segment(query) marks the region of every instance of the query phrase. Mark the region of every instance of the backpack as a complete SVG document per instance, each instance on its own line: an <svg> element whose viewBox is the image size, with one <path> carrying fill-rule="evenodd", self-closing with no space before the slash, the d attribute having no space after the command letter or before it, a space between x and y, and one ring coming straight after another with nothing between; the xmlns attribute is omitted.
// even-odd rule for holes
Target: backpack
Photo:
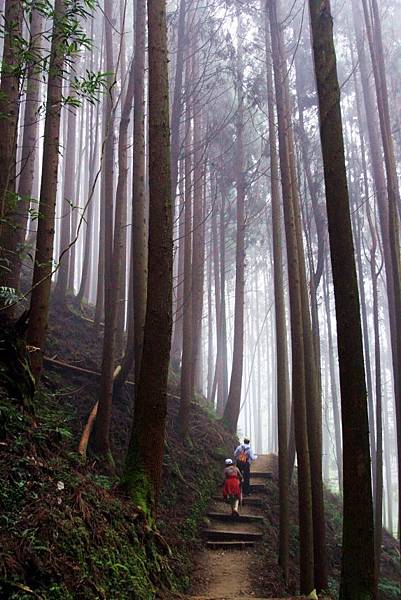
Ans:
<svg viewBox="0 0 401 600"><path fill-rule="evenodd" d="M248 453L248 449L247 449L244 447L242 447L242 448L239 455L237 459L239 463L244 463L244 464L248 462L248 457L249 459Z"/></svg>

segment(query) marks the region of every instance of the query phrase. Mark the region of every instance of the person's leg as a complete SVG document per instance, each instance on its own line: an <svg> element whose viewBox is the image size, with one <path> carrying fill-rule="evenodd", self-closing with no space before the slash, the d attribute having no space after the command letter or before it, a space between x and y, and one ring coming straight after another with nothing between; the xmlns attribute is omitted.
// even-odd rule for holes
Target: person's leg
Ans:
<svg viewBox="0 0 401 600"><path fill-rule="evenodd" d="M243 470L244 484L243 490L245 495L249 495L251 491L250 484L250 463L246 463L244 466Z"/></svg>

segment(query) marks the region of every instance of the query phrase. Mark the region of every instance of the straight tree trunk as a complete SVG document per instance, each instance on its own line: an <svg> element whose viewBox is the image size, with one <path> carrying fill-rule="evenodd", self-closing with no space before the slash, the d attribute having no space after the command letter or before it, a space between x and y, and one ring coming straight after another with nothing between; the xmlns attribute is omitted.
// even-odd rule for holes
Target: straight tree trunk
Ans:
<svg viewBox="0 0 401 600"><path fill-rule="evenodd" d="M376 576L378 581L380 576L380 565L382 538L383 516L383 440L382 417L382 391L381 368L381 357L379 323L379 304L378 281L379 273L377 269L376 253L377 249L377 239L375 227L372 220L369 207L367 207L369 224L372 242L370 252L370 262L372 285L373 307L373 316L375 351L375 384L376 406L376 430L377 434L376 443L376 453L373 458L376 464L376 472L374 496L375 500L374 504L375 514L375 548Z"/></svg>
<svg viewBox="0 0 401 600"><path fill-rule="evenodd" d="M83 300L88 300L87 293L89 286L90 272L92 263L91 258L91 253L95 215L95 200L94 196L96 181L95 182L99 140L99 122L100 109L98 104L96 108L95 121L93 118L93 107L91 107L90 117L91 136L93 135L92 131L95 127L95 136L91 148L89 164L89 201L87 213L87 221L83 251L83 260L80 286L77 296L77 300L80 304Z"/></svg>
<svg viewBox="0 0 401 600"><path fill-rule="evenodd" d="M332 332L332 327L330 303L330 296L328 280L328 263L326 269L324 291L324 297L326 316L328 341L330 381L330 388L331 394L333 415L335 439L336 457L336 461L338 473L338 479L340 495L343 496L343 474L342 461L343 463L341 440L342 435L341 430L341 423L339 410L337 384L336 375L334 353L334 348Z"/></svg>
<svg viewBox="0 0 401 600"><path fill-rule="evenodd" d="M54 291L54 297L57 303L61 305L65 305L68 282L69 259L70 251L66 251L71 240L71 216L72 212L77 210L76 206L75 189L75 165L76 143L76 112L74 106L67 106L67 131L65 147L64 175L63 182L63 194L61 204L61 231L59 251L60 256L57 282ZM71 95L72 91L70 86L68 94Z"/></svg>
<svg viewBox="0 0 401 600"><path fill-rule="evenodd" d="M244 331L244 298L245 276L245 194L243 137L244 131L244 101L243 78L243 50L242 46L244 34L241 16L237 5L238 38L236 83L237 99L236 132L236 147L235 166L236 188L236 220L235 297L234 320L233 359L229 391L223 417L230 431L236 433L240 409L243 367Z"/></svg>
<svg viewBox="0 0 401 600"><path fill-rule="evenodd" d="M15 266L20 264L19 251L15 234L15 209L20 202L16 196L16 167L17 129L19 113L19 98L20 72L18 52L22 32L23 10L22 2L18 0L6 0L4 8L4 31L3 54L1 66L0 105L0 216L1 220L0 231L0 282L2 286L17 288L19 283L19 275L16 271Z"/></svg>
<svg viewBox="0 0 401 600"><path fill-rule="evenodd" d="M184 274L183 297L183 343L181 377L179 419L179 426L182 439L188 438L189 427L190 407L193 396L193 347L194 343L192 314L193 306L192 271L193 267L192 244L193 221L192 216L192 152L193 148L191 119L192 115L192 76L189 50L186 60L186 66L185 87L186 91L185 102L185 179L184 232Z"/></svg>
<svg viewBox="0 0 401 600"><path fill-rule="evenodd" d="M273 246L274 290L275 322L276 334L276 371L278 430L279 482L279 498L280 514L279 537L279 563L282 569L284 581L288 582L289 562L289 495L288 432L287 361L287 340L284 289L283 272L281 209L281 201L278 184L279 180L279 175L274 107L274 96L271 57L271 45L269 28L268 13L266 9L265 19L266 74L269 128L270 176L272 215Z"/></svg>
<svg viewBox="0 0 401 600"><path fill-rule="evenodd" d="M281 35L279 29L276 4L270 1L268 6L271 26L273 61L279 128L279 148L286 237L290 301L290 311L292 351L292 388L296 446L298 461L298 489L300 540L300 592L308 595L314 587L313 523L312 516L312 498L310 460L307 433L307 419L305 389L305 366L300 271L297 235L292 194L290 158L288 147L288 122L286 113Z"/></svg>
<svg viewBox="0 0 401 600"><path fill-rule="evenodd" d="M111 0L105 0L104 11L105 43L105 59L108 82L106 101L104 131L105 131L104 148L103 178L104 206L104 320L105 325L104 329L101 374L99 393L99 402L96 422L95 441L95 447L97 454L105 458L108 462L112 462L110 446L110 432L115 351L116 304L115 291L119 281L119 263L120 249L119 245L120 223L117 213L118 209L117 202L114 215L114 153L113 116L114 108L113 91L115 78L114 69L112 22L113 16L113 6Z"/></svg>
<svg viewBox="0 0 401 600"><path fill-rule="evenodd" d="M39 208L39 214L33 280L33 289L31 297L29 321L27 333L27 343L35 349L31 354L31 368L37 384L39 381L43 363L44 346L46 338L48 319L49 302L51 283L56 201L59 154L59 144L63 74L64 53L65 47L63 40L63 19L66 9L65 0L56 0L54 8L54 18L50 56L44 137L44 145L42 175Z"/></svg>
<svg viewBox="0 0 401 600"><path fill-rule="evenodd" d="M172 270L173 258L172 251L173 241L170 168L170 139L169 124L166 14L165 0L148 0L149 94L149 180L150 192L149 215L149 246L147 304L144 334L144 344L136 397L134 423L126 459L125 474L126 485L134 501L155 516L160 489L164 449L165 423L167 408L167 384L172 322Z"/></svg>
<svg viewBox="0 0 401 600"><path fill-rule="evenodd" d="M34 60L27 65L24 122L22 142L20 173L18 184L18 193L21 205L15 216L16 220L14 233L15 239L12 244L17 250L14 267L15 287L19 288L19 283L22 263L20 253L25 241L29 210L32 196L38 143L38 119L40 84L35 66L36 61L40 58L42 53L41 49L40 38L43 22L43 17L33 4L30 22L30 47Z"/></svg>
<svg viewBox="0 0 401 600"><path fill-rule="evenodd" d="M362 0L363 7L375 82L377 100L387 182L389 238L393 280L394 313L392 326L393 336L392 342L393 350L393 368L395 391L398 461L398 534L401 541L401 276L399 242L399 227L398 208L400 204L400 196L397 171L391 127L384 52L380 17L376 0L369 0L370 11L366 0Z"/></svg>
<svg viewBox="0 0 401 600"><path fill-rule="evenodd" d="M340 593L341 600L365 600L377 598L377 585L375 576L373 515L366 388L359 300L349 206L340 102L340 94L333 37L333 26L329 0L309 0L314 62L319 104L320 128L325 180L331 258L336 308L343 433L344 482L343 548Z"/></svg>
<svg viewBox="0 0 401 600"><path fill-rule="evenodd" d="M183 101L183 95L182 82L184 71L184 54L185 44L189 44L186 33L186 22L187 0L180 0L178 18L177 45L177 49L175 65L175 77L171 116L171 172L172 200L174 205L176 196L178 177L178 169L180 153L180 120L182 115Z"/></svg>
<svg viewBox="0 0 401 600"><path fill-rule="evenodd" d="M143 338L146 308L147 264L147 205L145 189L145 118L144 114L146 23L146 0L136 0L135 32L134 75L134 142L132 196L131 272L131 296L133 303L133 315L129 316L128 325L127 344L120 372L115 383L115 392L127 378L134 363L135 367L135 380L137 381L139 377L143 345Z"/></svg>

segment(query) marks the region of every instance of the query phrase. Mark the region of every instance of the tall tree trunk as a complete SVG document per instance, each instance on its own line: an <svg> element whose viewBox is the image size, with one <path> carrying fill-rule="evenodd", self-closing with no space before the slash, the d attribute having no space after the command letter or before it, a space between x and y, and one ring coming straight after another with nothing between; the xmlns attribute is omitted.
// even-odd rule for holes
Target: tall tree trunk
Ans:
<svg viewBox="0 0 401 600"><path fill-rule="evenodd" d="M202 323L204 283L205 240L204 231L204 201L203 194L204 190L205 164L203 156L203 113L199 95L199 90L195 90L193 96L193 226L192 269L192 324L193 340L192 363L192 389L199 392L199 375L201 367ZM193 70L192 78L196 86L199 81L199 49L197 45L200 36L195 35L193 49L192 66ZM195 28L201 24L196 23Z"/></svg>
<svg viewBox="0 0 401 600"><path fill-rule="evenodd" d="M114 108L113 91L115 79L114 68L112 23L113 15L113 5L111 0L105 0L104 13L106 70L108 74L108 87L106 101L104 129L105 128L103 176L105 232L104 239L104 329L99 403L96 422L95 441L95 446L97 454L104 456L108 462L112 460L110 448L110 434L113 376L114 370L116 310L115 288L119 281L119 245L120 223L117 217L117 204L114 215L114 145L113 118ZM113 252L118 248L117 254ZM117 234L117 240L114 239Z"/></svg>
<svg viewBox="0 0 401 600"><path fill-rule="evenodd" d="M236 81L237 101L235 166L236 188L236 251L234 327L233 354L232 368L229 391L226 405L224 411L224 418L230 431L236 432L240 409L243 367L244 329L244 298L245 276L245 194L243 137L244 131L243 48L244 31L240 11L237 3L238 45L236 63Z"/></svg>
<svg viewBox="0 0 401 600"><path fill-rule="evenodd" d="M381 367L381 357L379 323L379 303L378 282L379 272L377 268L376 254L377 248L377 239L375 227L373 223L369 207L367 206L369 225L372 240L370 252L370 262L372 285L373 309L374 340L375 344L375 383L376 405L376 430L377 434L376 443L376 453L372 458L376 464L376 472L374 496L375 500L374 506L375 510L375 548L376 576L379 581L380 574L380 567L382 536L383 518L383 440L382 417L382 390Z"/></svg>
<svg viewBox="0 0 401 600"><path fill-rule="evenodd" d="M192 112L192 76L190 60L191 49L189 50L186 59L185 90L186 88L185 105L185 177L184 234L184 274L183 297L183 342L180 395L179 422L180 432L183 440L188 436L189 426L190 407L193 395L193 349L194 341L192 315L193 306L192 271L193 266L192 249L192 233L193 229L192 216L192 126L191 122Z"/></svg>
<svg viewBox="0 0 401 600"><path fill-rule="evenodd" d="M330 380L330 390L331 394L334 426L336 457L336 461L338 473L338 479L340 495L343 496L343 472L342 461L343 463L341 440L342 437L338 398L336 372L335 365L334 348L332 332L332 319L330 305L330 295L328 279L328 264L327 264L325 273L324 298L327 326L329 362Z"/></svg>
<svg viewBox="0 0 401 600"><path fill-rule="evenodd" d="M136 0L135 29L134 80L134 145L135 151L133 157L131 254L131 297L133 304L133 314L129 315L128 325L127 344L120 372L115 383L115 392L117 392L120 386L127 378L134 363L135 367L135 380L137 381L139 377L143 346L143 339L146 308L147 264L147 205L145 189L145 131L144 100L146 32L146 0Z"/></svg>
<svg viewBox="0 0 401 600"><path fill-rule="evenodd" d="M186 22L187 0L180 0L179 5L178 20L177 43L177 49L175 65L175 77L171 116L171 188L173 205L175 202L178 179L178 170L180 151L180 120L182 115L183 101L183 93L182 84L184 65L184 54L185 44L189 43L186 34Z"/></svg>
<svg viewBox="0 0 401 600"><path fill-rule="evenodd" d="M90 112L91 140L93 135L93 126L95 129L95 136L91 146L91 151L89 161L89 172L88 176L89 186L89 193L88 195L89 201L87 213L85 239L83 250L83 260L80 287L77 296L77 300L80 304L84 299L88 300L88 293L91 265L92 265L91 254L95 215L95 200L94 196L96 181L96 168L98 155L99 137L99 123L100 107L98 102L96 109L95 121L93 118L94 111L92 107ZM99 252L102 250L99 247Z"/></svg>
<svg viewBox="0 0 401 600"><path fill-rule="evenodd" d="M33 186L38 143L38 119L40 84L35 65L42 54L40 39L43 21L43 17L33 3L30 21L30 49L34 59L27 65L24 121L21 156L21 163L18 187L18 193L21 205L15 216L15 239L12 243L16 248L14 271L15 282L17 288L21 272L21 260L20 251L23 247L26 234L28 218Z"/></svg>
<svg viewBox="0 0 401 600"><path fill-rule="evenodd" d="M309 0L314 62L319 104L320 130L324 168L331 258L335 296L342 410L344 471L344 493L343 548L340 598L350 600L377 599L377 585L375 580L373 514L369 443L369 433L361 321L349 206L340 103L340 91L338 82L333 35L333 27L329 0Z"/></svg>
<svg viewBox="0 0 401 600"><path fill-rule="evenodd" d="M290 311L292 351L292 388L296 446L298 461L298 490L300 538L300 585L301 593L309 594L314 587L313 525L312 516L312 500L310 462L307 433L307 419L305 389L305 367L301 289L298 244L294 211L292 193L290 160L288 148L288 123L285 104L285 94L281 35L278 24L276 3L269 1L269 12L271 28L274 72L279 130L279 148L286 238L290 301Z"/></svg>
<svg viewBox="0 0 401 600"><path fill-rule="evenodd" d="M4 41L1 68L0 101L0 216L1 220L0 231L0 282L2 286L17 288L19 283L19 270L14 267L20 264L19 251L15 234L15 208L20 202L16 196L16 165L17 131L19 112L19 99L20 69L18 56L22 32L23 8L22 2L18 0L6 0L4 10Z"/></svg>
<svg viewBox="0 0 401 600"><path fill-rule="evenodd" d="M283 571L284 581L288 582L289 558L289 503L288 488L289 484L288 445L288 399L287 392L288 388L287 379L287 340L284 289L283 272L281 210L281 202L278 183L279 179L274 103L274 94L273 85L268 14L266 9L265 20L266 73L269 127L270 173L273 241L274 295L276 340L276 371L278 430L279 478L279 498L280 514L279 537L279 563Z"/></svg>
<svg viewBox="0 0 401 600"><path fill-rule="evenodd" d="M380 17L376 0L370 0L370 11L366 0L362 0L363 7L375 82L377 100L387 182L388 208L388 226L392 273L394 309L394 316L389 316L392 320L393 372L394 377L398 457L398 523L399 537L401 541L401 276L399 242L399 227L398 208L400 204L400 196L397 171L391 127L384 52Z"/></svg>
<svg viewBox="0 0 401 600"><path fill-rule="evenodd" d="M64 55L65 47L63 27L63 20L66 10L65 0L56 0L54 10L54 16L48 78L42 174L39 208L39 214L33 280L33 289L31 297L29 323L27 333L27 343L35 349L31 354L31 366L36 382L39 381L43 363L44 344L46 339L51 281L57 187L57 182L59 155L59 144Z"/></svg>
<svg viewBox="0 0 401 600"><path fill-rule="evenodd" d="M172 320L172 239L173 235L172 220L170 167L170 144L168 94L167 46L165 0L148 0L149 94L149 180L150 192L149 215L149 247L147 301L142 361L136 397L134 423L126 459L125 476L126 485L134 501L155 515L160 489L164 447L165 419L167 408L167 386Z"/></svg>
<svg viewBox="0 0 401 600"><path fill-rule="evenodd" d="M54 298L59 304L64 305L66 300L67 287L68 283L69 255L70 253L67 249L71 240L71 215L72 211L76 211L75 184L75 165L76 143L76 112L74 106L66 106L67 114L67 132L65 146L64 177L63 180L63 192L61 204L61 220L60 224L61 230L59 252L60 255L57 282L54 291ZM72 95L71 83L68 95Z"/></svg>

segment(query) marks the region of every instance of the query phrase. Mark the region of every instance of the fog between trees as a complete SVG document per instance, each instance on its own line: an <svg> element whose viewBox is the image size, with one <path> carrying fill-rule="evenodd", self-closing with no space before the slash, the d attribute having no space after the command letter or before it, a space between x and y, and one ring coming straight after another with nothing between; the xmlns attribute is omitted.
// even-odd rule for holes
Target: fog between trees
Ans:
<svg viewBox="0 0 401 600"><path fill-rule="evenodd" d="M201 394L232 431L250 437L256 453L279 452L281 519L280 560L285 574L288 567L288 483L297 465L300 496L301 591L327 586L323 484L344 497L344 565L354 560L366 577L343 574L341 598L374 598L373 551L380 556L381 524L397 537L400 528L401 444L401 287L399 255L401 128L401 6L394 0L225 1L208 0L92 2L56 0L55 4L2 0L2 61L0 100L1 287L3 320L8 326L30 305L27 335L33 375L40 381L50 302L54 310L81 310L104 335L95 442L96 453L111 462L110 413L127 379L137 383L136 410L125 478L128 488L140 487L146 504L156 510L162 460L167 373L180 382L179 432L190 446L189 416L192 401ZM363 545L351 511L358 516L367 542ZM333 18L337 73L330 39Z"/></svg>

